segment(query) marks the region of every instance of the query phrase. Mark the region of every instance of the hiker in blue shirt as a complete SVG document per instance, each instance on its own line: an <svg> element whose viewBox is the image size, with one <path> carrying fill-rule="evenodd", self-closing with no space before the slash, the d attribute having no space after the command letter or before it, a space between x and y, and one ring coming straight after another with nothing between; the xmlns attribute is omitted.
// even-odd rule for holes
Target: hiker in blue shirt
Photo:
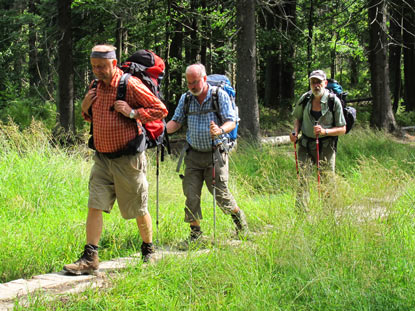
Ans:
<svg viewBox="0 0 415 311"><path fill-rule="evenodd" d="M186 78L189 91L182 95L173 117L167 124L167 131L170 135L180 129L185 122L187 126L186 138L187 144L184 157L185 171L183 179L183 192L186 197L185 208L185 222L190 223L190 236L185 242L186 246L199 239L202 235L200 224L202 217L200 202L202 187L205 181L209 191L213 194L213 172L215 176L215 197L219 206L225 214L230 214L236 226L237 234L248 232L248 228L245 215L238 206L228 187L228 156L225 144L227 134L234 129L236 122L236 116L227 93L221 89L218 89L219 111L225 123L221 124L212 104L212 87L207 82L207 77L204 65L200 64L194 64L187 67L186 72ZM187 95L190 101L187 116L184 108ZM215 165L213 170L213 160Z"/></svg>
<svg viewBox="0 0 415 311"><path fill-rule="evenodd" d="M310 175L312 170L312 164L317 164L317 150L316 137L319 138L319 163L323 173L331 172L334 173L335 169L336 149L338 136L345 134L346 130L346 122L343 113L342 105L339 99L335 96L332 108L329 107L329 92L326 88L328 82L324 71L320 70L314 70L309 77L311 91L303 94L297 103L292 114L295 118L294 125L294 131L290 135L290 139L293 143L297 141L298 149L298 158L302 172L302 177ZM300 199L298 193L296 205L303 208L307 205L308 197L308 191L303 191ZM302 186L306 187L304 178L301 179ZM303 134L298 138L300 130Z"/></svg>

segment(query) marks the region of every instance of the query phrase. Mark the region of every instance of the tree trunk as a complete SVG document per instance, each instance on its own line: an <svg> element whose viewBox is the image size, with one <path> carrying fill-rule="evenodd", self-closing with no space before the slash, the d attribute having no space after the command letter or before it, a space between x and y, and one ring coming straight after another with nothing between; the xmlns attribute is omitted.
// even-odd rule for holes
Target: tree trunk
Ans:
<svg viewBox="0 0 415 311"><path fill-rule="evenodd" d="M392 39L392 44L390 45L389 52L390 79L391 89L393 93L393 111L395 114L398 108L401 97L401 69L402 47L402 38L401 34L402 28L402 2L399 0L394 0L393 2L394 6L390 9L391 20L390 18L390 35Z"/></svg>
<svg viewBox="0 0 415 311"><path fill-rule="evenodd" d="M265 83L264 105L277 110L281 99L281 69L280 63L281 61L279 55L269 54L265 60L265 72L264 79L265 77L264 85Z"/></svg>
<svg viewBox="0 0 415 311"><path fill-rule="evenodd" d="M118 63L120 64L122 60L123 45L124 33L124 29L122 17L119 17L117 20L117 25L115 33L116 42L115 43L116 51L116 55Z"/></svg>
<svg viewBox="0 0 415 311"><path fill-rule="evenodd" d="M239 108L241 121L240 126L240 132L241 136L252 139L254 143L259 143L260 139L259 114L256 81L256 43L255 20L255 1L249 0L238 0L236 8L236 16L238 32L236 50L238 51L237 56L237 75L236 79L237 97L237 103Z"/></svg>
<svg viewBox="0 0 415 311"><path fill-rule="evenodd" d="M287 34L288 38L287 43L282 44L281 65L281 102L280 106L284 112L289 113L291 110L291 104L294 97L294 86L295 88L294 80L294 67L293 60L295 57L295 49L294 42L296 42L295 38L296 28L295 30L296 20L296 12L297 0L284 1L283 9L286 14L286 20L282 20L284 27L281 29Z"/></svg>
<svg viewBox="0 0 415 311"><path fill-rule="evenodd" d="M190 63L195 63L201 59L198 59L200 48L200 43L198 39L198 25L199 19L195 16L193 16L191 21L190 42L190 62L187 63L190 65ZM199 0L191 0L191 8L192 12L197 12L199 7Z"/></svg>
<svg viewBox="0 0 415 311"><path fill-rule="evenodd" d="M39 74L38 65L38 50L36 45L37 41L37 35L36 28L33 22L30 22L28 29L29 33L28 37L29 49L29 62L28 66L29 80L30 89L29 90L29 96L37 96L37 88L39 84L41 78ZM30 13L34 15L37 14L36 5L36 0L29 0L28 5L29 14Z"/></svg>
<svg viewBox="0 0 415 311"><path fill-rule="evenodd" d="M274 7L270 5L259 17L259 27L265 28L267 32L271 33L276 32L282 35L267 41L263 46L260 57L265 60L263 67L258 70L264 72L263 78L264 82L264 90L259 84L259 97L264 99L264 106L276 109L286 115L290 113L292 108L291 104L294 97L294 70L293 61L295 53L295 48L294 44L295 40L296 6L296 0L287 0Z"/></svg>
<svg viewBox="0 0 415 311"><path fill-rule="evenodd" d="M264 60L264 64L260 64L263 66L259 70L260 72L264 72L263 77L264 83L259 83L257 92L259 97L264 99L264 106L274 109L278 109L281 101L281 90L283 82L281 76L281 59L282 49L281 40L273 39L266 41L262 47L261 56ZM282 33L282 24L284 21L281 16L282 8L276 6L274 7L270 6L259 15L258 18L259 27L263 28L268 33Z"/></svg>
<svg viewBox="0 0 415 311"><path fill-rule="evenodd" d="M357 86L358 84L358 79L359 75L358 68L358 61L356 57L352 55L350 57L349 55L350 73L349 75L350 79L350 87L353 88Z"/></svg>
<svg viewBox="0 0 415 311"><path fill-rule="evenodd" d="M313 63L312 54L313 50L312 46L313 34L313 28L314 4L314 0L309 0L310 5L309 12L308 28L307 47L307 69L309 74L312 70L311 65Z"/></svg>
<svg viewBox="0 0 415 311"><path fill-rule="evenodd" d="M57 0L58 10L58 25L60 34L58 44L58 77L59 81L58 94L59 94L58 101L59 125L69 134L75 134L74 117L74 92L73 83L74 75L73 70L72 47L71 15L71 4L72 0Z"/></svg>
<svg viewBox="0 0 415 311"><path fill-rule="evenodd" d="M388 131L394 131L396 128L396 124L391 104L390 97L389 74L389 68L387 58L387 39L385 31L386 27L386 13L385 15L386 6L384 1L374 0L369 0L369 8L368 12L369 18L369 59L371 78L371 91L373 99L373 108L371 118L371 126Z"/></svg>
<svg viewBox="0 0 415 311"><path fill-rule="evenodd" d="M414 24L415 16L414 10L407 6L404 10L404 24L403 41L406 47L403 49L404 61L404 99L405 105L407 110L411 111L415 111L415 28Z"/></svg>
<svg viewBox="0 0 415 311"><path fill-rule="evenodd" d="M185 69L181 66L183 58L182 55L183 45L183 29L182 25L178 22L173 22L173 26L174 28L171 40L169 54L170 52L169 63L169 85L175 86L170 89L168 101L166 99L167 106L169 113L169 117L173 116L176 106L182 92L182 73Z"/></svg>
<svg viewBox="0 0 415 311"><path fill-rule="evenodd" d="M207 48L209 44L209 40L208 40L205 35L201 40L200 57L200 62L206 66L207 62ZM209 26L208 22L205 18L202 23L202 29L205 34ZM202 0L201 3L201 5L202 11L207 13L207 5L206 0ZM209 74L210 72L208 67L206 67L206 68Z"/></svg>
<svg viewBox="0 0 415 311"><path fill-rule="evenodd" d="M170 21L171 15L171 0L167 0L166 3L166 14L169 18L166 18L166 24L165 29L166 27L165 38L165 75L163 80L164 80L162 92L164 98L164 102L169 110L170 92L169 93L170 79L170 65L169 61L170 57L170 47L169 43L171 34L170 25L171 25Z"/></svg>

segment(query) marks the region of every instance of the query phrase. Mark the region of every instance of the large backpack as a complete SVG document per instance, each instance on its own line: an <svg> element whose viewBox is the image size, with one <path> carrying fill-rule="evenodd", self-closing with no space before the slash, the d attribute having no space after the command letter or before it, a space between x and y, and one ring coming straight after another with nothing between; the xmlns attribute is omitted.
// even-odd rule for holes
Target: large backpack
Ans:
<svg viewBox="0 0 415 311"><path fill-rule="evenodd" d="M161 100L163 100L160 88L160 84L163 78L164 74L165 65L163 60L153 52L148 50L139 50L127 58L126 62L122 63L120 67L124 73L120 79L119 86L118 85L116 100L125 100L127 89L128 81L131 76L134 76L140 79L149 89L155 95ZM164 150L165 146L170 154L170 147L167 132L165 119L161 120L156 120L143 124L142 128L145 139L145 144L144 149L156 147L162 147L161 159L164 160ZM91 88L97 87L97 80L95 80ZM134 144L140 140L137 139L130 143ZM91 124L91 136L92 134L92 122Z"/></svg>
<svg viewBox="0 0 415 311"><path fill-rule="evenodd" d="M164 76L165 64L163 60L157 55L153 52L148 50L139 50L131 55L125 62L121 64L120 68L122 69L124 73L128 73L139 78L160 100L164 100L160 88L161 82Z"/></svg>
<svg viewBox="0 0 415 311"><path fill-rule="evenodd" d="M351 130L355 122L356 118L356 108L349 106L347 106L347 102L346 98L348 93L343 91L343 89L337 81L333 79L328 79L328 83L326 88L330 92L328 100L328 105L329 109L333 114L334 110L335 97L339 98L342 105L343 113L345 118L346 124L346 134ZM310 99L312 94L310 90L305 95L301 105L305 106ZM335 121L333 119L333 124Z"/></svg>
<svg viewBox="0 0 415 311"><path fill-rule="evenodd" d="M234 129L230 132L228 134L230 140L229 142L229 146L232 147L236 144L239 121L239 111L235 101L235 97L236 93L230 82L229 78L224 75L218 74L212 74L207 76L207 83L212 86L212 103L213 109L206 112L215 112L222 125L224 122L220 113L219 97L218 94L219 88L223 89L229 96L231 100L231 105L235 112L236 116L236 124ZM189 113L190 100L190 92L187 91L184 104L184 113L185 117L193 113Z"/></svg>
<svg viewBox="0 0 415 311"><path fill-rule="evenodd" d="M153 52L148 50L139 50L132 55L120 66L124 73L120 80L117 93L117 99L121 100L125 99L128 81L131 75L132 76L138 77L150 90L155 95L163 102L163 98L160 86L162 80L164 76L165 63L160 57ZM168 152L170 153L170 146L169 144L165 119L161 120L156 120L143 124L145 137L146 137L146 148L151 148L159 146L166 147L168 148Z"/></svg>
<svg viewBox="0 0 415 311"><path fill-rule="evenodd" d="M328 104L332 113L334 109L334 99L333 95L338 97L342 103L343 111L346 123L346 134L351 130L355 122L356 118L356 109L350 106L347 106L347 102L346 98L348 94L347 92L344 92L342 87L336 80L332 79L328 79L328 83L326 88L330 91L329 101Z"/></svg>

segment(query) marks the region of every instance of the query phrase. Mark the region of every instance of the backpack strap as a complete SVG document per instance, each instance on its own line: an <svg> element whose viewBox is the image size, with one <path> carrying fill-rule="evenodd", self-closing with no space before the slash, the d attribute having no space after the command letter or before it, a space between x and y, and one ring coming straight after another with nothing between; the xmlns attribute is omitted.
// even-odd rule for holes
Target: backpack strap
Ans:
<svg viewBox="0 0 415 311"><path fill-rule="evenodd" d="M223 121L221 116L219 112L220 110L219 106L218 93L218 87L216 86L212 86L212 105L213 107L214 108L196 112L189 112L190 106L190 99L191 93L188 91L185 96L184 102L184 106L183 110L184 112L184 116L187 118L188 115L196 115L205 114L211 112L215 112L220 122L223 124Z"/></svg>
<svg viewBox="0 0 415 311"><path fill-rule="evenodd" d="M184 101L184 105L183 110L185 118L187 118L189 112L190 102L190 91L187 91L185 97Z"/></svg>
<svg viewBox="0 0 415 311"><path fill-rule="evenodd" d="M94 79L94 80L90 88L90 89L97 88L99 80L98 79Z"/></svg>
<svg viewBox="0 0 415 311"><path fill-rule="evenodd" d="M334 107L336 95L334 93L330 93L328 98L328 102L327 102L329 109L333 116L333 128L335 125L335 120L334 111Z"/></svg>
<svg viewBox="0 0 415 311"><path fill-rule="evenodd" d="M303 110L304 109L307 103L311 98L312 97L312 93L311 92L307 92L303 99L300 103L301 106L303 106Z"/></svg>
<svg viewBox="0 0 415 311"><path fill-rule="evenodd" d="M329 109L333 114L334 110L334 106L335 100L336 95L332 93L330 93L328 99L328 105Z"/></svg>
<svg viewBox="0 0 415 311"><path fill-rule="evenodd" d="M215 113L216 111L217 116L221 123L221 126L224 122L223 119L220 113L219 98L218 94L220 86L213 86L212 89L212 105L214 108Z"/></svg>
<svg viewBox="0 0 415 311"><path fill-rule="evenodd" d="M132 74L126 73L121 76L117 90L117 93L116 100L125 100L126 96L127 90L128 81Z"/></svg>
<svg viewBox="0 0 415 311"><path fill-rule="evenodd" d="M333 127L335 127L335 122L334 107L336 95L334 93L330 93L328 99L328 105L329 109L333 116ZM332 136L334 140L334 148L336 152L337 150L337 148L338 136Z"/></svg>
<svg viewBox="0 0 415 311"><path fill-rule="evenodd" d="M89 88L89 90L92 89L97 88L99 80L98 79L94 79L94 81L93 82ZM92 104L89 108L88 112L89 116L93 117L92 116ZM91 123L92 125L92 121L91 119ZM91 131L92 133L92 130Z"/></svg>

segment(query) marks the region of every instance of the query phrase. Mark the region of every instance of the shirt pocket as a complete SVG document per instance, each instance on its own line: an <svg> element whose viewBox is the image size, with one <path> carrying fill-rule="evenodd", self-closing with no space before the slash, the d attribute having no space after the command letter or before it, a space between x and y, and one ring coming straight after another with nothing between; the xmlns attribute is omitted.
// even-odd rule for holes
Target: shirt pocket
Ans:
<svg viewBox="0 0 415 311"><path fill-rule="evenodd" d="M321 120L320 123L324 128L330 128L334 126L334 117L332 112L329 111L331 110L327 110L327 112L319 119Z"/></svg>

